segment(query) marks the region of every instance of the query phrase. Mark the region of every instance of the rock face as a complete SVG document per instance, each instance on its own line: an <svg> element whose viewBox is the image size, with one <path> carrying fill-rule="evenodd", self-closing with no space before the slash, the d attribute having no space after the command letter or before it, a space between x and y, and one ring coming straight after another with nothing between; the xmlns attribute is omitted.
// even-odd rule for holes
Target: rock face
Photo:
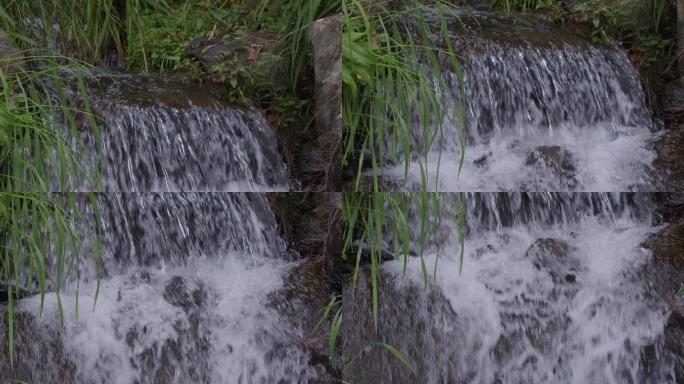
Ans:
<svg viewBox="0 0 684 384"><path fill-rule="evenodd" d="M665 227L646 241L643 245L653 252L653 262L650 267L654 277L653 282L656 291L667 304L670 314L664 330L665 346L665 352L661 358L672 358L675 362L674 366L675 374L680 383L684 375L684 293L682 289L684 282L684 196L680 193L658 193L653 195L659 206L658 215Z"/></svg>
<svg viewBox="0 0 684 384"><path fill-rule="evenodd" d="M7 73L11 73L17 71L21 69L21 64L22 54L14 45L10 40L8 35L0 28L0 70Z"/></svg>
<svg viewBox="0 0 684 384"><path fill-rule="evenodd" d="M677 83L673 83L665 89L665 94L659 98L660 108L662 111L661 115L668 130L660 137L656 144L658 155L655 164L657 167L665 170L669 176L666 184L662 190L673 191L680 191L684 190L684 88Z"/></svg>
<svg viewBox="0 0 684 384"><path fill-rule="evenodd" d="M312 154L314 163L319 165L324 173L324 181L322 190L333 191L339 191L341 187L341 169L340 164L342 119L341 112L341 15L333 15L314 22L311 31L311 39L313 47L313 57L315 76L315 91L316 125L318 133L318 144L316 152Z"/></svg>
<svg viewBox="0 0 684 384"><path fill-rule="evenodd" d="M20 379L26 382L45 383L53 382L58 383L71 383L76 382L77 365L72 356L65 349L61 341L61 335L57 328L47 326L32 314L20 311L15 315L14 324L14 367L11 368L7 353L8 344L7 335L7 326L8 316L6 310L1 310L0 315L0 383L13 382ZM37 339L44 341L38 344L33 341Z"/></svg>
<svg viewBox="0 0 684 384"><path fill-rule="evenodd" d="M229 73L241 67L247 68L257 83L268 82L279 88L285 88L289 85L288 62L275 53L281 41L279 36L273 34L261 32L253 32L239 38L199 38L190 43L186 50L188 55L197 59L207 73L223 74Z"/></svg>

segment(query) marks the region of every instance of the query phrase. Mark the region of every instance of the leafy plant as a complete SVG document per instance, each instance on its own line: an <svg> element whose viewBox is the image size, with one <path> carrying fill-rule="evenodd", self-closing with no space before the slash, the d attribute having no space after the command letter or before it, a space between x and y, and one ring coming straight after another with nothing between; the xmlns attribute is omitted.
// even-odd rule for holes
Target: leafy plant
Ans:
<svg viewBox="0 0 684 384"><path fill-rule="evenodd" d="M59 294L69 276L79 269L78 257L82 252L83 239L77 237L76 226L83 215L74 195L66 192L77 186L87 185L101 188L101 166L96 164L93 169L84 169L77 154L85 148L80 135L83 130L91 130L100 150L102 144L97 120L90 109L84 78L90 69L88 64L61 56L44 53L46 48L26 34L25 25L19 25L12 18L28 4L4 3L0 9L0 19L7 34L15 44L21 43L32 48L3 55L0 59L0 82L2 89L0 96L0 186L4 192L0 193L0 280L7 291L7 309L8 357L12 365L14 358L14 330L15 302L19 297L28 294L40 294L42 313L45 294L49 290L56 291L58 311L63 322L63 309ZM100 262L99 233L98 229L92 251L96 272ZM96 200L92 197L90 201L99 224L99 212ZM48 5L32 4L37 8L25 8L45 12Z"/></svg>
<svg viewBox="0 0 684 384"><path fill-rule="evenodd" d="M310 61L310 53L309 30L314 21L333 14L339 12L341 5L341 0L260 0L256 12L256 23L255 28L264 28L285 35L281 50L281 55L289 57L291 80L293 89L297 87L302 74Z"/></svg>
<svg viewBox="0 0 684 384"><path fill-rule="evenodd" d="M425 162L431 148L443 135L442 127L445 123L457 125L461 144L460 167L464 163L465 121L463 104L450 108L446 103L449 98L443 94L449 90L445 80L446 73L439 61L446 61L462 85L461 69L449 36L444 15L449 4L439 2L429 6L414 2L401 3L387 2L364 2L352 0L343 4L343 47L342 51L343 111L343 167L352 167L355 177L352 189L359 190L365 163L369 162L372 174L372 190L379 191L381 174L387 158L392 163L403 161L405 180L414 157L418 159L421 170L421 190L427 190L434 180L429 180ZM427 12L436 13L440 23L439 27L445 46L435 44L436 37L428 27L425 18ZM433 184L438 185L438 175Z"/></svg>
<svg viewBox="0 0 684 384"><path fill-rule="evenodd" d="M123 55L127 49L131 50L133 43L129 38L140 26L139 16L144 7L165 8L165 0L126 0L122 1L112 0L90 1L69 0L57 1L40 0L36 1L18 0L9 0L0 5L0 24L22 48L49 49L54 54L79 58L92 63L106 62L109 54Z"/></svg>
<svg viewBox="0 0 684 384"><path fill-rule="evenodd" d="M423 254L432 247L435 234L444 229L444 220L453 220L460 242L460 259L462 268L464 255L465 225L463 196L428 192L393 193L387 192L353 192L344 194L342 209L344 228L342 240L342 256L345 261L354 265L351 280L352 292L357 288L359 274L364 265L370 264L371 310L375 332L378 327L382 255L391 252L398 261L403 262L403 273L406 274L409 257L419 257L422 277L426 288L430 281L430 274L436 279L439 258L437 257L434 265L428 267ZM335 296L324 309L321 318L313 331L317 330L326 319L330 318L329 349L331 358L335 361L337 340L344 319L341 296ZM379 347L386 349L410 370L415 371L410 362L394 347L382 342L370 341L364 349ZM363 349L345 363L342 373L351 367L363 354ZM412 256L414 243L418 245L417 253Z"/></svg>
<svg viewBox="0 0 684 384"><path fill-rule="evenodd" d="M191 41L200 37L219 37L230 33L240 34L246 27L243 22L250 11L242 4L234 4L227 8L210 2L197 0L187 0L175 5L167 5L163 7L143 7L136 19L138 26L134 28L130 40L130 48L128 52L128 66L132 68L163 73L174 71L188 71L197 73L198 69L195 62L186 55L186 48Z"/></svg>

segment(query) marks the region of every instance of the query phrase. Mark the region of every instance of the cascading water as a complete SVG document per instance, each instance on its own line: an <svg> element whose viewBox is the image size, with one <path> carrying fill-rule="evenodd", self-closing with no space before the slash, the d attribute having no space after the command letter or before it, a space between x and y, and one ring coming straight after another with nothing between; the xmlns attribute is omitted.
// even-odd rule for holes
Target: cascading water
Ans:
<svg viewBox="0 0 684 384"><path fill-rule="evenodd" d="M658 278L651 265L652 253L641 245L660 228L652 222L654 204L648 194L554 193L476 193L466 196L466 235L463 271L459 274L459 244L455 229L438 254L435 249L427 253L426 262L430 267L439 253L437 278L424 289L419 257L411 257L406 277L402 279L403 261L384 262L382 272L378 333L374 334L368 282L363 276L355 294L345 289L343 300L345 319L341 345L345 357L349 358L379 337L405 354L416 369L415 377L390 353L377 348L357 361L346 377L350 382L403 383L423 382L430 383L681 383L684 361L667 349L664 333L669 314L667 305L653 287Z"/></svg>
<svg viewBox="0 0 684 384"><path fill-rule="evenodd" d="M429 184L430 190L453 191L657 191L661 181L652 164L656 157L653 145L655 125L646 106L638 74L623 51L613 47L594 45L538 21L529 20L523 17L502 17L487 13L457 12L448 22L457 51L463 56L463 95L458 77L446 67L447 98L452 107L449 119L460 110L460 102L464 100L467 140L463 169L457 179L460 155L459 125L447 119L442 130L444 138L433 146L427 157L427 169L434 183L439 168L439 185ZM421 168L416 163L410 171L408 186L419 185ZM391 178L403 178L403 164L384 171Z"/></svg>
<svg viewBox="0 0 684 384"><path fill-rule="evenodd" d="M308 308L298 307L291 297L279 292L286 286L285 276L300 263L286 251L284 241L279 237L274 216L263 194L224 193L125 193L100 196L103 226L103 275L96 306L92 309L96 284L89 259L81 261L79 295L72 280L60 298L65 312L65 328L60 330L55 295L47 294L44 314L39 318L40 298L32 297L19 301L15 348L15 369L9 370L0 359L0 379L17 378L35 382L122 383L186 383L190 382L233 383L305 382L321 376L322 367L301 344L310 329L304 329L303 320ZM281 308L295 305L298 318L287 316ZM74 310L77 298L80 305L76 321Z"/></svg>
<svg viewBox="0 0 684 384"><path fill-rule="evenodd" d="M275 134L263 117L255 110L224 105L207 89L201 90L182 82L143 77L109 75L91 80L93 104L97 114L102 115L104 122L100 127L103 150L98 158L89 160L91 169L97 169L98 160L102 166L102 183L105 191L125 192L178 191L269 191L290 189L291 184L287 167L279 151ZM95 135L83 133L90 154L98 154ZM91 190L97 186L80 186L79 190Z"/></svg>

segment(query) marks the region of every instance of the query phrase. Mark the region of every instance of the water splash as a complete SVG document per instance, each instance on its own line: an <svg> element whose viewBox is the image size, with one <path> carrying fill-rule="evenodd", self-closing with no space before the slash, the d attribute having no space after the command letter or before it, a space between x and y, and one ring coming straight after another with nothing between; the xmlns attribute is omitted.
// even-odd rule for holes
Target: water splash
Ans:
<svg viewBox="0 0 684 384"><path fill-rule="evenodd" d="M449 72L445 75L448 88L444 95L451 110L444 123L442 134L425 159L431 182L427 184L431 190L450 191L490 191L511 190L536 191L655 191L661 181L652 164L656 156L652 145L658 135L645 101L638 74L623 51L611 47L593 46L575 36L569 37L547 31L544 23L526 21L530 24L507 37L502 35L509 24L479 14L472 18L482 23L479 27L464 28L459 18L450 21L454 42L465 59L462 65L464 94L455 73ZM453 120L461 110L465 115L467 136L464 168L457 179L460 154L459 125ZM421 171L415 160L409 172L408 189L419 187ZM385 169L384 174L390 178L403 179L403 164ZM438 163L441 176L436 186ZM465 110L460 109L464 100Z"/></svg>
<svg viewBox="0 0 684 384"><path fill-rule="evenodd" d="M278 146L277 137L263 116L255 109L230 105L224 102L225 97L209 86L200 87L184 81L153 77L110 74L95 70L93 75L87 78L88 99L98 120L103 150L98 150L98 138L84 121L80 136L85 148L78 146L75 139L70 140L86 175L79 177L87 180L71 180L69 190L119 192L212 192L285 191L295 188L286 164ZM62 192L55 176L51 190ZM75 90L69 98L82 99ZM97 169L101 169L100 184L96 180Z"/></svg>
<svg viewBox="0 0 684 384"><path fill-rule="evenodd" d="M420 259L411 257L406 278L402 278L403 262L384 262L380 304L380 335L408 356L415 365L421 382L504 383L576 383L675 382L674 359L664 348L663 334L668 312L667 307L650 283L657 278L649 267L651 255L641 244L659 228L651 225L652 206L647 195L639 194L479 193L467 196L467 219L469 223L463 272L459 274L458 241L455 230L439 253L429 252L425 261L430 266L439 254L439 267L436 283L424 289ZM344 293L344 314L351 324L343 334L342 350L351 357L374 335L369 311L370 301L368 282L365 276L355 295L349 290ZM403 383L413 382L406 369L388 353L378 352L361 359L349 374L349 380Z"/></svg>
<svg viewBox="0 0 684 384"><path fill-rule="evenodd" d="M79 270L80 279L70 281L60 298L65 312L65 329L59 329L56 295L48 294L42 319L37 315L41 300L36 296L21 301L18 309L21 324L15 330L18 334L15 371L2 373L36 382L131 383L240 382L305 382L321 376L324 369L320 364L310 363L311 354L300 342L308 334L301 319L293 319L278 308L298 305L280 291L286 287L286 276L300 264L286 249L265 196L257 193L136 193L99 195L104 227L102 281L97 306L91 311L96 281L85 267ZM78 322L74 310L78 296L79 301ZM307 313L307 307L296 307L300 315Z"/></svg>

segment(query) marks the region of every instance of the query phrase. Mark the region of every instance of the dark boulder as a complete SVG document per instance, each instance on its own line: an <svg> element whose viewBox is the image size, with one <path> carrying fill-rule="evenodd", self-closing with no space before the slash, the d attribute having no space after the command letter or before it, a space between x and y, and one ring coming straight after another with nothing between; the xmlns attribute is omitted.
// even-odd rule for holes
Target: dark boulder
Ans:
<svg viewBox="0 0 684 384"><path fill-rule="evenodd" d="M194 307L202 307L206 301L207 295L205 290L200 285L192 289L187 285L185 279L179 276L175 276L169 280L165 288L164 295L165 300L174 306L181 307L183 310L188 311Z"/></svg>
<svg viewBox="0 0 684 384"><path fill-rule="evenodd" d="M551 146L540 146L528 153L525 162L526 166L543 167L549 169L570 187L574 187L577 183L575 176L577 171L572 153L557 145Z"/></svg>
<svg viewBox="0 0 684 384"><path fill-rule="evenodd" d="M260 83L269 83L279 88L285 88L289 86L289 76L288 61L277 55L277 50L281 42L280 36L262 32L253 32L237 38L229 37L217 38L201 37L191 42L185 51L188 55L198 60L204 70L211 74L221 76L238 70L242 68L247 69L255 82Z"/></svg>
<svg viewBox="0 0 684 384"><path fill-rule="evenodd" d="M572 249L566 241L552 238L545 238L539 239L532 244L526 253L526 257L530 258L534 266L538 269L543 270L548 272L556 284L571 284L577 281L577 276L581 269L580 261L572 255Z"/></svg>

